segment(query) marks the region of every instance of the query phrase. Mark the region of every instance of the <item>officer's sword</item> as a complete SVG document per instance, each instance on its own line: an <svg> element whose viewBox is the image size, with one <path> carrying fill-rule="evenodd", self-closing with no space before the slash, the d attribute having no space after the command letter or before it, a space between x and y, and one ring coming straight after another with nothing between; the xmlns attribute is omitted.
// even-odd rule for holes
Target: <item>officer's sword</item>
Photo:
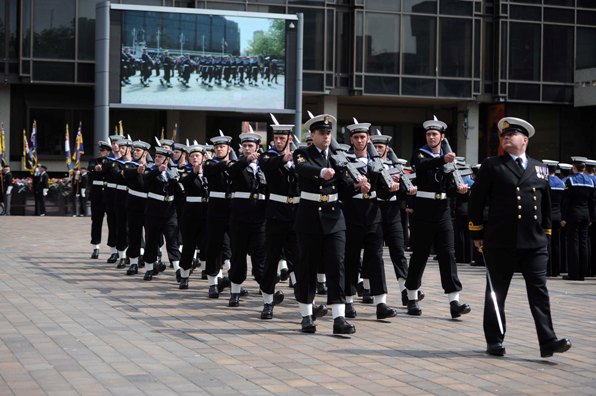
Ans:
<svg viewBox="0 0 596 396"><path fill-rule="evenodd" d="M496 297L496 294L494 290L490 273L489 269L484 256L483 248L478 249L482 255L484 262L485 262L486 274L490 290L490 295L493 302L498 324L500 331L501 335L504 335L503 325Z"/></svg>

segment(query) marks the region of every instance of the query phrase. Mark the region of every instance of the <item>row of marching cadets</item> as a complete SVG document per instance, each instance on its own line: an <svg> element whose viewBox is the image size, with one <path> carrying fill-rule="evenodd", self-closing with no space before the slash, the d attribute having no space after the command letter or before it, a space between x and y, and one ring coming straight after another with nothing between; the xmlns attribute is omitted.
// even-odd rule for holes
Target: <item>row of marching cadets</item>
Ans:
<svg viewBox="0 0 596 396"><path fill-rule="evenodd" d="M306 121L310 143L297 145L293 133L294 125L280 125L273 116L273 140L268 151L262 153L260 134L241 133L242 154L237 158L231 146L232 137L221 134L211 139L212 147L201 145L182 145L163 138L155 148L154 159L149 155L150 145L142 141L132 141L117 135L110 136L110 142L99 142L100 156L90 162L91 185L93 258L98 258L103 216L107 214L111 263L133 275L145 264L144 280L150 281L167 267L160 259L161 246L165 246L171 266L175 269L180 289L188 289L191 272L198 262L203 264L210 298L217 298L225 288L230 287L229 307L237 307L247 292L242 286L247 277L249 254L252 275L259 285L263 300L262 319L272 319L274 306L282 302L285 296L276 288L280 278L279 261L285 261L302 319L301 332L316 332L316 320L332 311L334 334L352 334L356 327L346 320L356 317L355 299L363 287L376 307L376 319L383 320L396 316L397 310L389 305L383 258L383 242L387 245L399 286L402 305L407 306L409 315L421 315L421 280L432 242L438 253L443 288L449 299L451 317L456 318L470 311L470 306L459 302L460 284L455 264L452 223L445 220L449 214L446 196L466 192L466 186L458 186L442 166L455 160L455 153L445 152L440 144L447 125L435 119L425 123L428 144L419 150L412 164L416 166L418 187L414 186L404 172L405 161L398 158L390 147L391 136L371 135L369 122L348 125L351 146L338 144L330 134L336 123L334 116L323 114ZM408 194L415 203L413 227L420 236L411 242L414 253L408 270L401 211ZM325 280L327 304L315 304L315 297Z"/></svg>

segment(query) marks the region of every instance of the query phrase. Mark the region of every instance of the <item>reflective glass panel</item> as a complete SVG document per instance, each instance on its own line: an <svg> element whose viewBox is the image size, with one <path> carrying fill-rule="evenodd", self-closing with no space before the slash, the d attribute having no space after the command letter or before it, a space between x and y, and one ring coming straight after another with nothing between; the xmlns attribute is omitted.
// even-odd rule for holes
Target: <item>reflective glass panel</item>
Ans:
<svg viewBox="0 0 596 396"><path fill-rule="evenodd" d="M96 4L103 0L79 0L78 27L78 54L77 58L83 60L94 60L95 36L95 18Z"/></svg>
<svg viewBox="0 0 596 396"><path fill-rule="evenodd" d="M404 74L434 76L436 65L436 17L418 16L413 15L411 16L405 15L403 18L403 37L404 45L403 52L404 66L403 70Z"/></svg>
<svg viewBox="0 0 596 396"><path fill-rule="evenodd" d="M471 77L472 63L472 20L468 19L440 18L439 69L439 75L453 77Z"/></svg>
<svg viewBox="0 0 596 396"><path fill-rule="evenodd" d="M378 73L399 74L399 49L400 37L399 33L400 29L399 23L399 19L390 14L385 14L367 13L366 16L365 54L366 64L366 72Z"/></svg>
<svg viewBox="0 0 596 396"><path fill-rule="evenodd" d="M581 68L596 67L596 29L590 28L585 28L577 28L576 60L576 68Z"/></svg>
<svg viewBox="0 0 596 396"><path fill-rule="evenodd" d="M567 82L572 84L573 80L573 53L574 49L573 36L574 34L572 26L544 25L544 41L545 43L543 57L543 81Z"/></svg>
<svg viewBox="0 0 596 396"><path fill-rule="evenodd" d="M390 11L399 12L401 9L401 0L366 0L366 10L375 10Z"/></svg>
<svg viewBox="0 0 596 396"><path fill-rule="evenodd" d="M437 0L403 0L403 12L425 13L429 13L436 14L437 10Z"/></svg>
<svg viewBox="0 0 596 396"><path fill-rule="evenodd" d="M302 12L304 15L304 43L303 66L304 70L324 70L324 64L323 60L324 56L324 43L327 38L325 36L325 17L324 10L320 9L296 8L290 8L289 13L295 13Z"/></svg>
<svg viewBox="0 0 596 396"><path fill-rule="evenodd" d="M365 82L364 91L367 93L382 94L395 95L399 94L399 78L397 77L368 76L365 76Z"/></svg>
<svg viewBox="0 0 596 396"><path fill-rule="evenodd" d="M402 78L402 95L423 96L435 96L435 80L433 79Z"/></svg>
<svg viewBox="0 0 596 396"><path fill-rule="evenodd" d="M540 80L541 30L539 24L510 23L509 51L509 79L516 80L525 80L536 81Z"/></svg>
<svg viewBox="0 0 596 396"><path fill-rule="evenodd" d="M75 33L74 29L75 21L75 0L36 0L34 4L33 17L33 27L34 31L33 44L33 56L44 58L69 59L74 59L75 51Z"/></svg>

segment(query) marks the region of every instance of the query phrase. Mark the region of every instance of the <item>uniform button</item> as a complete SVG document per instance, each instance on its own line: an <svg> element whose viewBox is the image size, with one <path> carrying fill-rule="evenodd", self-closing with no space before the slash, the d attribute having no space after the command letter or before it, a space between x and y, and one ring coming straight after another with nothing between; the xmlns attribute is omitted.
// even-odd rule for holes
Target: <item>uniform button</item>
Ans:
<svg viewBox="0 0 596 396"><path fill-rule="evenodd" d="M534 219L537 220L538 219L537 215L534 215Z"/></svg>
<svg viewBox="0 0 596 396"><path fill-rule="evenodd" d="M520 191L520 187L516 187L516 190L519 191Z"/></svg>
<svg viewBox="0 0 596 396"><path fill-rule="evenodd" d="M537 206L534 206L534 209L537 210Z"/></svg>
<svg viewBox="0 0 596 396"><path fill-rule="evenodd" d="M520 200L521 200L521 196L517 196L517 199Z"/></svg>
<svg viewBox="0 0 596 396"><path fill-rule="evenodd" d="M520 213L518 216L518 219L521 219L522 217L522 216Z"/></svg>
<svg viewBox="0 0 596 396"><path fill-rule="evenodd" d="M332 207L332 211L336 210L335 209L335 207Z"/></svg>
<svg viewBox="0 0 596 396"><path fill-rule="evenodd" d="M535 192L536 190L535 186L534 188L533 186L532 191Z"/></svg>
<svg viewBox="0 0 596 396"><path fill-rule="evenodd" d="M318 210L321 211L322 211L322 207L319 207Z"/></svg>
<svg viewBox="0 0 596 396"><path fill-rule="evenodd" d="M522 206L520 205L518 205L518 209L521 210L522 208Z"/></svg>
<svg viewBox="0 0 596 396"><path fill-rule="evenodd" d="M335 186L332 186L332 189L335 190Z"/></svg>
<svg viewBox="0 0 596 396"><path fill-rule="evenodd" d="M533 200L536 201L537 199L537 197L535 196L533 196Z"/></svg>
<svg viewBox="0 0 596 396"><path fill-rule="evenodd" d="M323 188L323 186L320 186L321 191Z"/></svg>

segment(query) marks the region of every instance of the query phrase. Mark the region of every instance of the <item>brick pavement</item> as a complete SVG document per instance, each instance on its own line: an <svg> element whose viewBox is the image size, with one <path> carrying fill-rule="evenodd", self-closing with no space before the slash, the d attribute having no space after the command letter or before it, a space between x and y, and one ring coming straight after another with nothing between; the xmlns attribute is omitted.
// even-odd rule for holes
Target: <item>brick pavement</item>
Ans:
<svg viewBox="0 0 596 396"><path fill-rule="evenodd" d="M44 217L0 217L0 395L51 395L128 395L209 394L226 395L373 394L377 395L464 394L596 394L596 282L593 277L580 284L553 278L549 283L555 328L559 336L571 337L574 346L568 353L541 360L521 277L514 278L508 299L507 357L499 358L485 356L482 323L484 269L460 264L460 275L464 288L461 300L472 305L472 312L459 320L450 320L447 301L440 288L437 265L430 262L423 283L426 294L422 317L409 317L401 306L397 317L383 323L376 321L374 306L358 304L357 333L351 337L332 337L332 318L319 319L317 333L309 336L299 332L300 315L287 285L280 287L287 295L283 304L275 308L273 321L259 320L262 301L252 280L245 283L251 294L242 300L240 308L227 308L228 291L218 300L207 299L207 283L192 275L189 290L178 290L171 268L152 282L143 282L141 274L130 278L106 262L108 249L103 245L100 260L89 260L89 218ZM390 304L398 306L397 283L391 267L387 265Z"/></svg>

